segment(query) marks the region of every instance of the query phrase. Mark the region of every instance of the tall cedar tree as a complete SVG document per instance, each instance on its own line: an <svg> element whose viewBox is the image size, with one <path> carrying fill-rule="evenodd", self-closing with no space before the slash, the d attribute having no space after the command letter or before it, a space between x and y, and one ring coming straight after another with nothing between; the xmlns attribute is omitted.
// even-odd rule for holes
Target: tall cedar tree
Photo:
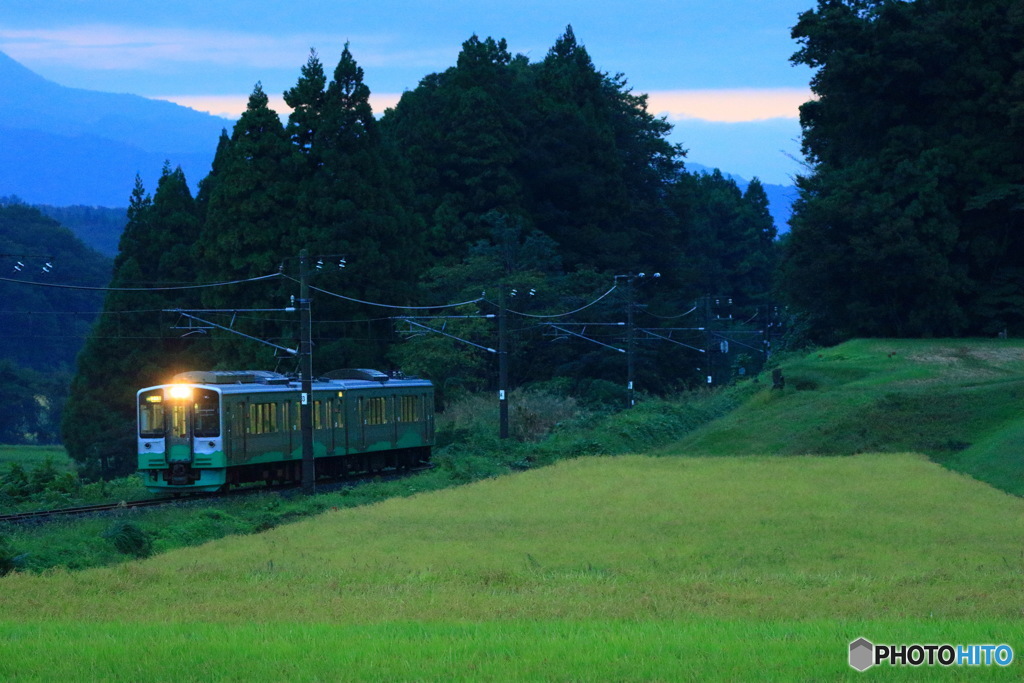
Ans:
<svg viewBox="0 0 1024 683"><path fill-rule="evenodd" d="M370 91L364 82L364 74L346 45L328 84L316 53L312 52L296 86L284 95L294 110L287 125L293 142L303 153L305 162L300 173L297 244L305 248L318 263L323 256L324 267L314 270L314 284L321 289L345 293L349 298L393 304L415 304L415 282L422 261L423 225L408 208L412 197L382 140L369 101ZM318 326L316 365L325 371L342 366L381 366L390 326L357 321L381 317L380 311L326 295L317 295L315 302L317 317L323 320L349 320L354 322ZM366 343L367 325L376 343ZM344 270L337 267L344 258Z"/></svg>
<svg viewBox="0 0 1024 683"><path fill-rule="evenodd" d="M234 127L230 139L219 145L212 172L203 185L205 220L194 253L201 281L210 282L244 280L278 273L283 259L296 256L299 249L296 239L299 229L297 210L300 184L301 154L291 142L279 117L268 105L268 98L258 83L249 99L247 108ZM203 290L201 303L205 307L215 309L251 309L285 308L295 288L279 280ZM273 367L274 349L228 333L215 334L217 365L234 369ZM245 320L241 332L290 347L294 339L278 323Z"/></svg>
<svg viewBox="0 0 1024 683"><path fill-rule="evenodd" d="M136 468L134 432L135 416L135 392L142 387L163 382L175 373L203 364L208 347L183 340L171 329L176 317L160 313L165 309L189 307L192 295L186 290L161 290L156 288L194 284L196 277L189 247L199 238L198 212L182 170L165 166L152 200L137 177L130 201L127 226L121 238L110 287L151 289L147 291L108 291L102 313L79 355L62 426L62 439L71 457L82 466L84 474L90 477L128 474Z"/></svg>
<svg viewBox="0 0 1024 683"><path fill-rule="evenodd" d="M900 336L1024 333L1024 80L1020 77L1024 66L1024 7L1016 0L967 3L951 0L820 0L816 9L802 14L792 34L802 44L792 61L817 69L811 84L817 99L802 106L803 150L814 172L798 180L799 190L781 285L794 304L807 313L820 340L832 341L853 335Z"/></svg>
<svg viewBox="0 0 1024 683"><path fill-rule="evenodd" d="M585 47L578 43L570 25L536 68L536 106L530 113L529 128L540 133L531 137L521 172L530 189L531 209L539 227L559 243L568 269L583 265L605 270L645 269L665 272L668 277L675 277L669 257L676 243L676 234L660 204L663 187L682 169L683 150L665 140L672 126L647 111L646 95L632 94L622 73L611 76L596 69Z"/></svg>

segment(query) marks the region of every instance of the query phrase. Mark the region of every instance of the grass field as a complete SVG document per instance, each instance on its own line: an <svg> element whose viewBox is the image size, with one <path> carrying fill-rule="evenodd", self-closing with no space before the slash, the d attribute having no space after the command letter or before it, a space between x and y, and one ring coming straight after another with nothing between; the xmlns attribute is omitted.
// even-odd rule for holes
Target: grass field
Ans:
<svg viewBox="0 0 1024 683"><path fill-rule="evenodd" d="M9 463L17 463L26 468L33 468L41 464L49 457L55 465L63 471L69 471L72 467L72 463L64 448L60 446L14 446L0 445L0 469L5 469Z"/></svg>
<svg viewBox="0 0 1024 683"><path fill-rule="evenodd" d="M104 680L544 679L549 680L832 680L856 677L846 663L847 644L861 635L875 642L1023 643L1024 502L911 454L850 457L589 458L463 487L324 515L254 536L237 537L107 569L5 577L0 595L0 677L65 679L87 665ZM1017 663L1004 669L928 670L929 675L1006 677L1019 673ZM886 671L913 678L922 671Z"/></svg>
<svg viewBox="0 0 1024 683"><path fill-rule="evenodd" d="M857 340L792 360L782 367L787 384L784 391L762 391L736 410L661 451L667 454L734 455L739 453L841 455L869 452L920 452L954 470L961 471L1017 495L1024 495L1024 453L1019 440L1024 433L1024 344L1020 340Z"/></svg>
<svg viewBox="0 0 1024 683"><path fill-rule="evenodd" d="M682 440L649 456L587 457L452 489L419 493L358 508L333 510L304 521L100 569L11 574L0 579L0 680L208 681L459 680L671 681L686 680L1020 680L1024 645L1024 419L1024 344L1012 341L875 341L853 342L785 362L786 390L750 385L682 408L694 426ZM858 637L887 644L1009 644L1017 655L1010 667L878 667L860 674L847 665L848 644ZM652 443L680 427L631 410L629 435L652 430ZM597 443L615 444L596 433L556 435L571 453L591 453ZM168 513L168 525L205 525L232 521L216 510L199 510L187 521Z"/></svg>

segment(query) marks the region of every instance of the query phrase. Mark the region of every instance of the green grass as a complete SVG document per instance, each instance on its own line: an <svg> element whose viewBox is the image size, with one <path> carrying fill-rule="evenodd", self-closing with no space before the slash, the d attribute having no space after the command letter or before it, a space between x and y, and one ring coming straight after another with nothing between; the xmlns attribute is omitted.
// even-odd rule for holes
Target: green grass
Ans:
<svg viewBox="0 0 1024 683"><path fill-rule="evenodd" d="M139 477L132 476L110 481L102 481L84 484L79 480L75 465L61 446L0 445L0 512L7 513L70 507L90 504L134 500L151 497L143 486Z"/></svg>
<svg viewBox="0 0 1024 683"><path fill-rule="evenodd" d="M754 382L679 402L653 402L582 428L561 431L537 447L474 453L464 445L441 455L447 465L420 477L289 502L259 496L241 507L187 508L68 524L66 543L81 539L118 561L104 530L116 522L134 522L150 530L158 556L85 571L58 569L0 577L0 680L276 680L874 680L1019 679L1024 646L1024 499L1024 460L1024 343L1003 340L873 341L852 342L784 362L785 391ZM847 644L861 635L877 643L1010 644L1017 654L1012 667L880 668L859 674L847 666ZM590 457L438 491L456 481L504 471L504 459L542 464L562 456L633 451L692 457ZM175 551L178 544L274 524L319 511L319 517ZM34 532L13 529L12 546L23 552ZM29 554L49 552L43 539Z"/></svg>
<svg viewBox="0 0 1024 683"><path fill-rule="evenodd" d="M33 468L41 464L49 457L53 462L61 471L70 471L74 469L73 464L62 446L37 446L15 445L0 445L0 471L5 471L11 463L17 463L26 468Z"/></svg>
<svg viewBox="0 0 1024 683"><path fill-rule="evenodd" d="M982 643L1012 636L1020 642L1020 626L1003 622L934 621L914 626L892 621L753 621L705 619L682 621L541 621L511 620L476 623L435 623L397 622L367 625L317 623L277 624L106 624L98 631L95 625L67 622L22 624L0 621L0 675L6 680L101 681L323 681L346 680L403 681L532 681L879 680L1011 680L1019 676L1019 666L912 669L885 667L861 675L846 665L847 643L863 634L872 634L877 642Z"/></svg>
<svg viewBox="0 0 1024 683"><path fill-rule="evenodd" d="M742 406L721 419L696 430L659 452L692 455L781 454L845 455L868 452L921 452L938 462L1018 495L1024 495L1024 456L1014 441L1024 428L1024 343L1018 340L858 340L813 353L781 365L787 383L784 392L765 387Z"/></svg>
<svg viewBox="0 0 1024 683"><path fill-rule="evenodd" d="M56 680L79 667L95 667L104 680L331 680L334 666L356 679L570 680L853 679L846 665L846 645L860 635L878 642L1005 642L1024 652L1024 623L1019 596L1024 588L1024 502L914 455L884 454L850 457L586 458L463 487L326 514L290 525L104 569L9 575L0 581L0 674ZM937 671L947 677L1006 676L1007 671Z"/></svg>

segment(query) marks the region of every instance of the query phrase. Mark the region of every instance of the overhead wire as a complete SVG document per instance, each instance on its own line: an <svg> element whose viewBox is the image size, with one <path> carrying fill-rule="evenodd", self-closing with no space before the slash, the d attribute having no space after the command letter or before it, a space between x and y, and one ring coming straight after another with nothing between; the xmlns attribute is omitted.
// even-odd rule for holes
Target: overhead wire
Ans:
<svg viewBox="0 0 1024 683"><path fill-rule="evenodd" d="M694 305L690 310L680 314L671 316L662 316L651 313L645 310L641 311L652 317L659 319L665 320L669 320L681 318L686 316L696 311L698 307Z"/></svg>
<svg viewBox="0 0 1024 683"><path fill-rule="evenodd" d="M71 285L21 280L10 278L0 277L0 282L6 282L36 286L54 288L93 291L102 291L147 292L170 291L200 289L255 282L283 276L279 272L268 275L245 279L221 282L189 285L147 287L98 287L79 285Z"/></svg>
<svg viewBox="0 0 1024 683"><path fill-rule="evenodd" d="M590 307L598 303L612 293L618 287L614 284L610 289L591 302L571 311L557 314L549 314L545 315L535 314L530 314L506 308L506 312L526 317L541 319L564 317L577 313ZM483 299L492 305L497 306L499 305L487 299Z"/></svg>
<svg viewBox="0 0 1024 683"><path fill-rule="evenodd" d="M309 289L331 296L355 303L391 309L402 310L429 310L445 308L451 308L478 303L485 300L482 296L475 299L463 302L424 306L418 306L396 305L357 299L310 285ZM300 283L300 280L287 275L282 276L296 283Z"/></svg>

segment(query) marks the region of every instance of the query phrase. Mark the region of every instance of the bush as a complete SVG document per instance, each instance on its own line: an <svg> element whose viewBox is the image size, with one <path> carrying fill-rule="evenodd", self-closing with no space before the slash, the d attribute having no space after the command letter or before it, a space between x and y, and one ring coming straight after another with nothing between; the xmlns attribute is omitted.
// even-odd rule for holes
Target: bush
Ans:
<svg viewBox="0 0 1024 683"><path fill-rule="evenodd" d="M129 522L118 522L106 530L102 535L113 542L116 549L123 554L141 558L147 557L152 554L153 548L152 540L149 534L138 526Z"/></svg>
<svg viewBox="0 0 1024 683"><path fill-rule="evenodd" d="M434 458L434 462L447 474L453 483L461 484L497 476L508 472L510 468L493 455L489 457L483 455L467 452L463 447L452 445L438 452Z"/></svg>
<svg viewBox="0 0 1024 683"><path fill-rule="evenodd" d="M1 577L21 567L25 556L23 555L16 555L9 541L6 537L0 536L0 577Z"/></svg>
<svg viewBox="0 0 1024 683"><path fill-rule="evenodd" d="M81 490L81 485L75 473L62 471L51 456L48 456L32 470L27 470L18 462L11 463L6 473L0 474L0 498L17 502L29 501L45 503L50 499L69 499Z"/></svg>
<svg viewBox="0 0 1024 683"><path fill-rule="evenodd" d="M509 392L509 434L512 439L521 442L538 442L544 439L561 424L583 418L586 414L575 398L538 389L518 388ZM499 433L499 405L495 395L489 392L469 395L451 404L438 420L438 446L444 446L455 443L472 443L477 446L485 444L493 449Z"/></svg>

